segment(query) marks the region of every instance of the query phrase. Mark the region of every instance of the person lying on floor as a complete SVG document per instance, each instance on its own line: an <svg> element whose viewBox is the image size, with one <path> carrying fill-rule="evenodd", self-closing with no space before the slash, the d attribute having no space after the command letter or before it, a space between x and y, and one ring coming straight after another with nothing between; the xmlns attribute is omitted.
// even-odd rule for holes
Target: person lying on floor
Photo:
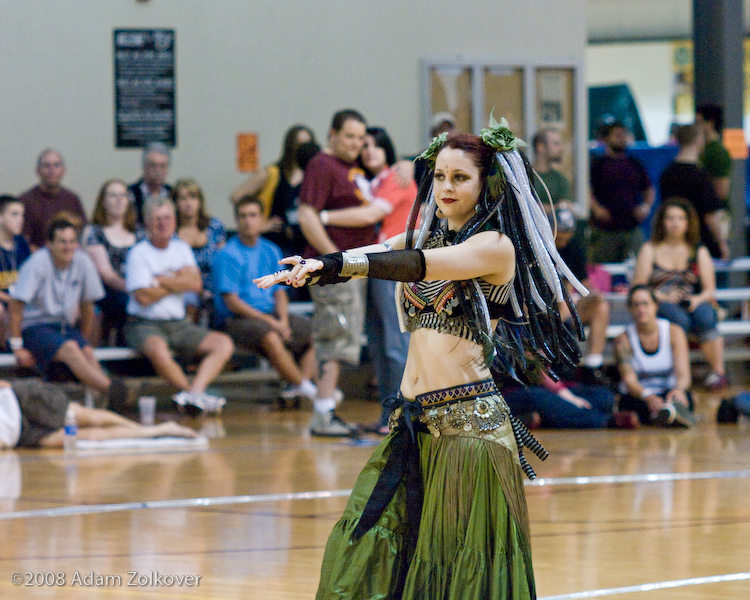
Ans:
<svg viewBox="0 0 750 600"><path fill-rule="evenodd" d="M35 378L11 381L0 380L0 448L63 448L65 415L70 407L75 415L79 439L94 440L170 437L197 438L197 433L191 429L170 421L150 426L144 426L108 410L88 408L71 401L60 387Z"/></svg>

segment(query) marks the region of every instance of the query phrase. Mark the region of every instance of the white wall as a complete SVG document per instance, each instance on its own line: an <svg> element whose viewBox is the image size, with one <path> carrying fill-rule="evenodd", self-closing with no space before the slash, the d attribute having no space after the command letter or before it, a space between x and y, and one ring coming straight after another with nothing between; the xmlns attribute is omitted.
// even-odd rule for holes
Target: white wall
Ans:
<svg viewBox="0 0 750 600"><path fill-rule="evenodd" d="M672 45L667 42L648 42L644 43L625 43L589 46L586 51L586 82L588 86L622 83L627 83L636 101L649 144L656 146L664 144L669 139L669 127L673 120L673 90L674 70L672 64Z"/></svg>
<svg viewBox="0 0 750 600"><path fill-rule="evenodd" d="M174 28L176 32L178 146L174 153L170 179L193 175L205 186L212 213L231 223L227 194L242 178L235 168L235 135L241 131L258 131L262 164L277 158L284 130L294 122L305 122L323 139L334 110L349 106L360 109L372 124L384 125L391 133L401 154L419 150L419 60L426 57L475 56L491 59L563 57L583 63L586 41L585 0L518 2L514 0L406 0L329 0L313 2L282 0L154 0L144 3L133 0L0 0L0 160L0 192L18 193L35 183L34 162L40 149L51 146L61 149L69 169L64 184L80 193L89 209L101 181L114 175L133 181L139 174L140 151L114 149L112 29L119 28Z"/></svg>

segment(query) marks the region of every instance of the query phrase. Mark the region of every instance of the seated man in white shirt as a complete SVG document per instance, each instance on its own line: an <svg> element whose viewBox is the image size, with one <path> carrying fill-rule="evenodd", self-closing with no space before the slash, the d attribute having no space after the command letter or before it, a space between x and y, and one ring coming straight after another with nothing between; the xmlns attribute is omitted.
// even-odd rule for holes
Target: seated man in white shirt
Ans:
<svg viewBox="0 0 750 600"><path fill-rule="evenodd" d="M103 286L93 262L86 252L79 248L77 227L65 216L58 216L50 222L47 232L47 245L36 252L21 266L16 283L11 292L9 305L11 337L9 343L19 366L30 367L36 366L48 377L53 362L63 362L79 381L96 393L107 395L111 407L117 410L122 407L127 391L123 383L108 376L99 364L87 339L94 321L94 302L104 297Z"/></svg>
<svg viewBox="0 0 750 600"><path fill-rule="evenodd" d="M190 245L174 236L176 225L175 208L170 199L158 198L148 201L145 207L145 223L149 238L135 245L129 252L126 265L126 288L130 296L127 308L129 317L125 332L127 343L149 359L157 373L181 391L173 396L174 403L194 415L202 412L220 412L226 399L206 393L206 388L220 372L233 353L234 347L231 339L225 334L209 330L186 319L184 292L202 292L202 280ZM203 357L191 383L173 356L173 351L188 360L198 357Z"/></svg>

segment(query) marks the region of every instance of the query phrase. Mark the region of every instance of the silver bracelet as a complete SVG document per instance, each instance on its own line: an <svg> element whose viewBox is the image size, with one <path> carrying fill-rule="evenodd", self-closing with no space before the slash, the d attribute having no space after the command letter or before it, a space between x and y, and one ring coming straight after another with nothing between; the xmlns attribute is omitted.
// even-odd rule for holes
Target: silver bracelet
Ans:
<svg viewBox="0 0 750 600"><path fill-rule="evenodd" d="M23 337L10 337L8 341L9 346L12 352L14 352L23 348Z"/></svg>
<svg viewBox="0 0 750 600"><path fill-rule="evenodd" d="M321 222L324 226L328 224L329 220L329 215L327 210L320 210L319 215Z"/></svg>
<svg viewBox="0 0 750 600"><path fill-rule="evenodd" d="M359 253L343 252L342 255L343 262L340 274L341 277L367 277L369 272L369 261L366 254Z"/></svg>

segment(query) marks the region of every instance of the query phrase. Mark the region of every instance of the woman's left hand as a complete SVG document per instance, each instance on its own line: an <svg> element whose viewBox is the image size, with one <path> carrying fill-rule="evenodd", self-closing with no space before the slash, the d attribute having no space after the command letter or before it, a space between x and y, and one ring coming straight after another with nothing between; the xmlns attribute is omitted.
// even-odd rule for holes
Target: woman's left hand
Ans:
<svg viewBox="0 0 750 600"><path fill-rule="evenodd" d="M699 306L700 302L699 297L694 295L689 297L689 305L687 308L687 312L692 312Z"/></svg>
<svg viewBox="0 0 750 600"><path fill-rule="evenodd" d="M289 270L281 270L269 275L254 279L253 281L259 288L266 289L278 284L287 285L295 287L303 287L309 283L312 273L319 270L323 267L323 262L316 259L303 259L299 256L293 256L282 259L279 263L294 266Z"/></svg>

